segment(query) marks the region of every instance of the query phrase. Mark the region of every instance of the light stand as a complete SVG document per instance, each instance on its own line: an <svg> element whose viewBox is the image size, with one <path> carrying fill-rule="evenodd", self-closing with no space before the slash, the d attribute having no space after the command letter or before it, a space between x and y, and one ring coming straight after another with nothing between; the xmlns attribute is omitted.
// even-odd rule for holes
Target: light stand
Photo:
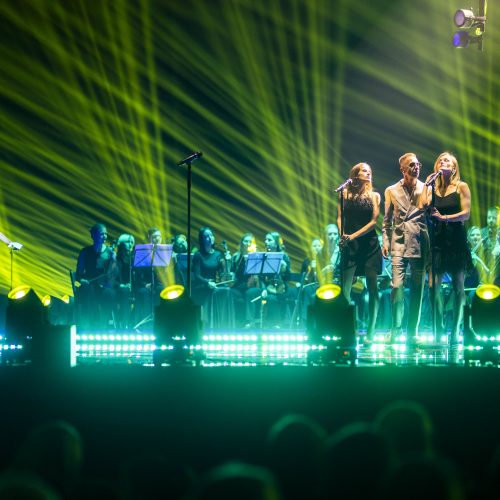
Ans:
<svg viewBox="0 0 500 500"><path fill-rule="evenodd" d="M10 250L10 290L14 289L13 288L13 276L14 256L14 250L20 250L24 246L20 243L11 241L11 240L2 233L0 233L0 241L2 241L7 245Z"/></svg>

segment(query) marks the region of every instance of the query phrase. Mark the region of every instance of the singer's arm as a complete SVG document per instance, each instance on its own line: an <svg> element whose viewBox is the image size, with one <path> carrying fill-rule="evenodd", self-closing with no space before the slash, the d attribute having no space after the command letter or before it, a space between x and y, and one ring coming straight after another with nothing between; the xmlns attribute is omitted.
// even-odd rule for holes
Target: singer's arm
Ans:
<svg viewBox="0 0 500 500"><path fill-rule="evenodd" d="M421 195L419 196L418 205L417 203L418 208L422 210L426 210L428 209L431 202L432 196L432 186L428 186L424 185ZM425 182L427 182L431 176L432 174L427 177L427 178Z"/></svg>
<svg viewBox="0 0 500 500"><path fill-rule="evenodd" d="M385 201L384 220L383 218L382 233L383 245L382 250L383 256L387 258L389 254L391 246L392 233L393 229L394 205L392 201L391 193L390 188L386 188L384 197Z"/></svg>

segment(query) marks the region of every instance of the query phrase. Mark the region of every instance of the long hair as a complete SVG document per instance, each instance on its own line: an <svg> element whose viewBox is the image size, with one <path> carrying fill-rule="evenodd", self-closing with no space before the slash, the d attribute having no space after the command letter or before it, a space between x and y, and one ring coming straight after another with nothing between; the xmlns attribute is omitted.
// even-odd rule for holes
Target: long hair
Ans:
<svg viewBox="0 0 500 500"><path fill-rule="evenodd" d="M324 242L322 238L318 237L313 237L311 241L311 245L309 251L311 260L316 259L320 261L321 263L323 260L323 256ZM321 248L317 254L315 254L313 250L312 245L315 241L319 241L321 245Z"/></svg>
<svg viewBox="0 0 500 500"><path fill-rule="evenodd" d="M198 236L199 251L203 253L205 251L204 248L203 237L205 233L205 232L210 231L214 237L214 241L213 248L215 245L215 237L214 233L210 227L203 227L199 229Z"/></svg>
<svg viewBox="0 0 500 500"><path fill-rule="evenodd" d="M440 161L442 157L447 156L451 158L454 169L450 178L450 185L458 185L461 181L459 169L458 162L456 158L452 153L445 151L438 156L434 164L434 172L438 172L440 169ZM437 180L436 184L438 188L444 187L444 182L441 175Z"/></svg>
<svg viewBox="0 0 500 500"><path fill-rule="evenodd" d="M246 232L248 233L244 233L241 237L239 247L239 252L242 253L243 251L242 244L243 246L243 241L248 237L250 237L252 241L252 244L255 244L255 238L253 234L254 233Z"/></svg>
<svg viewBox="0 0 500 500"><path fill-rule="evenodd" d="M363 197L371 197L373 190L371 182L359 183L358 179L359 171L366 165L370 166L365 162L357 164L350 169L349 178L353 181L347 188L348 198Z"/></svg>
<svg viewBox="0 0 500 500"><path fill-rule="evenodd" d="M284 252L285 250L285 246L281 237L279 233L277 232L270 232L266 234L272 237L276 244L276 252Z"/></svg>

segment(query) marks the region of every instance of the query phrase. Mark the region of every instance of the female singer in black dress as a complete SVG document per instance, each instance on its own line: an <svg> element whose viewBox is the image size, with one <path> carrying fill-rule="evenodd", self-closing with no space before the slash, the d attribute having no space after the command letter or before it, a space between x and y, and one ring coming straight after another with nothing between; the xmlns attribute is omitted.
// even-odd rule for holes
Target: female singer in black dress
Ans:
<svg viewBox="0 0 500 500"><path fill-rule="evenodd" d="M435 278L430 277L429 282L435 285L435 290L439 292L444 273L449 273L451 277L454 298L453 313L453 324L449 341L451 346L456 346L458 339L465 301L464 280L466 272L473 267L471 254L467 241L464 223L470 216L470 190L467 184L460 179L459 167L456 157L447 151L438 156L434 165L434 173L441 172L435 183L435 204L430 213L435 222L432 255ZM437 292L435 299L438 334L444 332L443 317L443 304L441 294ZM425 206L429 206L432 198L432 187L430 186L424 191L422 201Z"/></svg>
<svg viewBox="0 0 500 500"><path fill-rule="evenodd" d="M359 163L351 169L349 177L352 181L344 191L344 204L343 211L344 225L340 243L342 248L342 287L345 298L350 302L352 285L354 276L365 276L369 295L369 313L366 340L371 341L374 333L377 316L379 300L377 278L382 269L382 253L375 228L380 211L380 194L372 191L372 169L367 163ZM339 203L337 224L341 228L342 210Z"/></svg>

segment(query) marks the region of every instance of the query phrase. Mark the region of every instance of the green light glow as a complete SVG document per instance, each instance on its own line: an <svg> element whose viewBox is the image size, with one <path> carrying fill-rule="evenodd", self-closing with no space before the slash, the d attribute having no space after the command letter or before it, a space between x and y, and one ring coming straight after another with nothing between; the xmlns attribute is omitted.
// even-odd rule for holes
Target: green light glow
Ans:
<svg viewBox="0 0 500 500"><path fill-rule="evenodd" d="M166 236L185 231L185 171L174 164L193 150L202 150L205 156L194 165L193 230L207 224L214 227L218 240L226 239L235 251L242 232L253 231L261 247L265 232L277 229L283 236L295 270L309 250L311 238L336 218L336 201L332 189L345 178L351 165L366 160L373 166L376 189L381 192L400 177L396 159L405 151L416 151L424 165L424 175L428 174L437 155L448 148L458 155L462 176L472 188L472 224L484 226L486 208L499 202L499 66L496 54L500 33L496 28L500 7L490 1L484 53L471 49L456 51L450 45L456 1L366 0L355 2L347 0L153 0L97 2L86 0L5 0L0 3L1 42L0 103L3 111L0 126L0 231L26 246L14 257L14 286L27 282L40 296L72 294L67 270L74 269L78 250L89 243L88 228L95 222L105 222L113 239L128 231L141 243L148 227L159 226ZM0 249L0 289L10 288L9 250L3 245Z"/></svg>

